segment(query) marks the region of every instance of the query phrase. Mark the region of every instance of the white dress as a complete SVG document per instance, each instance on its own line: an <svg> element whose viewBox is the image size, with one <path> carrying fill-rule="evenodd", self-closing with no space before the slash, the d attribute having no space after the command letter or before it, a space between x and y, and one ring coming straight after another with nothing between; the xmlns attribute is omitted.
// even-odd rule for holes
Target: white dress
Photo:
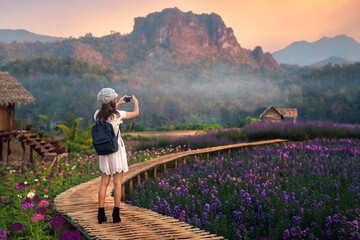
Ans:
<svg viewBox="0 0 360 240"><path fill-rule="evenodd" d="M102 172L108 175L112 175L116 173L117 172L127 172L128 170L127 156L126 155L125 145L121 137L121 132L119 132L118 141L119 150L116 152L111 154L105 155L99 155L99 164L101 172ZM124 111L118 111L121 117L117 117L115 114L106 121L110 123L111 123L113 127L115 134L117 135L120 125L121 122L122 124L122 119L126 117L126 112ZM94 115L94 119L96 120L96 115L98 114L99 110L97 110Z"/></svg>

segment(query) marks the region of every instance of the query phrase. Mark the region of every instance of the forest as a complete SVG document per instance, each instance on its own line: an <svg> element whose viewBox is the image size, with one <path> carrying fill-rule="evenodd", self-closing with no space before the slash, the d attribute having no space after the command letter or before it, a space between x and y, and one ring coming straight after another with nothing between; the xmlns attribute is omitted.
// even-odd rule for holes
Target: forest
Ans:
<svg viewBox="0 0 360 240"><path fill-rule="evenodd" d="M156 61L148 63L144 68L132 68L132 71L117 72L111 69L92 65L69 58L51 57L40 57L29 59L12 61L0 67L0 71L7 71L20 81L23 85L36 99L36 104L21 107L16 109L16 117L24 119L24 125L29 124L39 126L43 124L38 114L45 115L49 118L52 127L59 123L71 124L76 118L83 117L82 128L93 123L93 114L99 107L95 97L102 87L113 87L121 96L135 94L139 100L141 113L136 123L150 129L178 124L199 123L206 123L230 126L236 126L238 122L248 116L256 118L270 105L280 107L298 108L299 121L312 120L323 120L336 123L359 124L360 120L360 63L349 65L328 65L322 68L300 69L288 69L284 72L271 75L259 72L245 73L236 67L229 64L221 63L197 70L180 69L171 65L165 66ZM130 111L133 106L128 103L123 109Z"/></svg>

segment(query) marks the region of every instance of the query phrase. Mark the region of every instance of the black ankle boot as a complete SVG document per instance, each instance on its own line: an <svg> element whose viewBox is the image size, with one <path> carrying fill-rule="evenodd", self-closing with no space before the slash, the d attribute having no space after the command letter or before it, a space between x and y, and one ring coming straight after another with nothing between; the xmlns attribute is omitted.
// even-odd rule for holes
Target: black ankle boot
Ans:
<svg viewBox="0 0 360 240"><path fill-rule="evenodd" d="M114 207L112 216L113 218L113 222L116 223L121 222L120 214L119 211L119 207Z"/></svg>
<svg viewBox="0 0 360 240"><path fill-rule="evenodd" d="M104 208L99 208L98 210L98 214L97 219L98 217L98 223L101 224L102 222L106 222L107 220L106 216L105 215Z"/></svg>

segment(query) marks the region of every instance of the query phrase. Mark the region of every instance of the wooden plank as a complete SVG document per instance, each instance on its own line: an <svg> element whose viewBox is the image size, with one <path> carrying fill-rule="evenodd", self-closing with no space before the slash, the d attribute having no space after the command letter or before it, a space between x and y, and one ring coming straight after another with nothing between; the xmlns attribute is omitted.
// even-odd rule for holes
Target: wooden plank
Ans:
<svg viewBox="0 0 360 240"><path fill-rule="evenodd" d="M163 239L224 239L223 237L212 234L170 217L161 215L148 209L127 205L122 201L120 211L122 223L112 224L111 218L100 226L96 221L97 209L97 194L101 179L100 177L87 182L80 184L58 195L54 200L54 207L58 212L64 216L89 239L152 239L153 236L156 240ZM157 167L163 166L163 170L166 171L166 164L170 162L174 162L176 167L178 160L186 161L186 157L197 157L206 153L206 159L210 158L210 153L222 151L231 151L236 148L247 147L276 143L284 143L288 141L280 139L251 143L234 144L230 145L214 147L167 155L149 161L131 165L128 172L124 173L122 184L122 200L125 201L125 183L128 182L130 194L133 187L133 180L136 176L138 184L141 179L140 174L144 174L144 180L150 179L147 172L153 170L153 176L157 177ZM113 186L112 181L107 191L105 202L105 211L107 216L111 216L111 210L113 206L113 200L110 196L110 192ZM75 205L74 202L81 203Z"/></svg>

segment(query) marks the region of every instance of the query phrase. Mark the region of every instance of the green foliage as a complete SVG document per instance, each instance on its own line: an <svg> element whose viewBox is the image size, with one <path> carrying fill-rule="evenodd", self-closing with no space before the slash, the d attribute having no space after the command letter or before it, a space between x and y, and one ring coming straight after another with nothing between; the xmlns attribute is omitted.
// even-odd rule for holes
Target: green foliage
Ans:
<svg viewBox="0 0 360 240"><path fill-rule="evenodd" d="M71 131L66 125L60 124L56 125L56 127L60 128L62 131L65 137L65 142L68 152L84 153L91 154L95 153L92 143L91 130L92 124L87 127L85 131L79 133L79 122L84 119L82 118L78 118L73 122Z"/></svg>
<svg viewBox="0 0 360 240"><path fill-rule="evenodd" d="M214 124L198 123L191 123L187 124L178 124L174 126L162 127L164 126L156 128L157 131L167 131L184 130L200 130L207 131L219 129L222 127L218 124Z"/></svg>
<svg viewBox="0 0 360 240"><path fill-rule="evenodd" d="M50 130L50 122L51 122L48 116L46 115L38 114L38 119L39 117L40 123L42 123L44 126L45 124L46 130L47 131L49 132Z"/></svg>
<svg viewBox="0 0 360 240"><path fill-rule="evenodd" d="M121 94L135 94L139 100L141 112L136 121L135 130L140 131L147 129L172 130L207 130L233 126L240 127L250 122L254 122L253 118L257 118L270 105L279 108L297 108L299 115L298 120L323 120L341 123L360 123L360 63L342 66L336 65L312 70L306 69L273 75L258 73L247 74L235 66L224 64L214 64L210 66L182 66L182 71L169 63L165 65L161 62L151 61L146 63L148 67L136 67L126 70L129 76L117 73L105 68L97 67L69 58L54 58L44 57L11 62L1 67L1 71L8 71L18 79L23 85L36 99L36 104L17 109L17 117L24 119L24 125L33 124L36 128L45 124L40 121L33 122L40 113L47 116L51 122L61 123L66 122L68 127L78 116L85 116L81 127L87 126L92 120L92 114L100 107L95 96L102 87L112 87ZM133 104L126 104L121 106L122 110L133 111ZM98 39L90 38L85 38L81 41L95 43Z"/></svg>
<svg viewBox="0 0 360 240"><path fill-rule="evenodd" d="M258 122L261 122L261 119L259 118L253 118L248 116L244 119L239 119L237 122L237 127L243 127L244 125Z"/></svg>

